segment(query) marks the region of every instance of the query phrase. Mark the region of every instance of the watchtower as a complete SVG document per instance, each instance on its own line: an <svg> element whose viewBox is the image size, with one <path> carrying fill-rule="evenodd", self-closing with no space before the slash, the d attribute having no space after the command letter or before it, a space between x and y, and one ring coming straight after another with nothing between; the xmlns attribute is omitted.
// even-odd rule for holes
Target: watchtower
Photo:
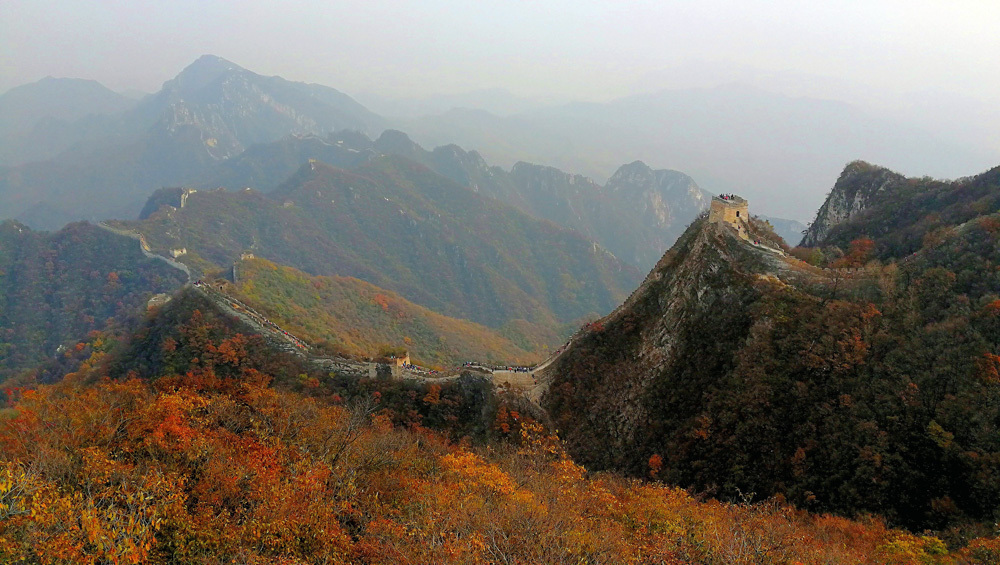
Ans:
<svg viewBox="0 0 1000 565"><path fill-rule="evenodd" d="M711 202L709 214L709 222L713 223L726 224L735 229L740 236L744 238L748 238L747 227L749 223L748 202L741 197L733 195L727 195L723 196L714 196Z"/></svg>

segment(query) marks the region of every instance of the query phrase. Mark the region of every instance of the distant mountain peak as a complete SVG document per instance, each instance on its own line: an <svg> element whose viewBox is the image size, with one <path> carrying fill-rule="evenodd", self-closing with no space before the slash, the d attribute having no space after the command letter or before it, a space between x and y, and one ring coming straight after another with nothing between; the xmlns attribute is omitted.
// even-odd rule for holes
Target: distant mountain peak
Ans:
<svg viewBox="0 0 1000 565"><path fill-rule="evenodd" d="M223 76L235 72L250 72L245 69L227 60L217 56L207 54L201 56L185 68L174 78L164 84L164 88L172 87L184 92L194 92L214 82Z"/></svg>
<svg viewBox="0 0 1000 565"><path fill-rule="evenodd" d="M190 65L185 70L194 68L205 69L211 68L227 70L235 70L233 69L245 70L243 68L228 60L218 56L210 54L204 54L197 59Z"/></svg>
<svg viewBox="0 0 1000 565"><path fill-rule="evenodd" d="M620 166L612 176L610 180L618 179L635 175L649 175L653 173L653 169L640 160L637 160L630 163Z"/></svg>
<svg viewBox="0 0 1000 565"><path fill-rule="evenodd" d="M637 160L619 167L609 180L606 186L616 190L627 184L638 185L648 188L648 183L665 190L671 191L681 188L685 190L691 190L693 194L701 194L701 190L691 177L681 172L669 169L653 169L642 161Z"/></svg>
<svg viewBox="0 0 1000 565"><path fill-rule="evenodd" d="M379 151L383 153L396 153L404 155L409 155L422 150L407 134L401 131L392 129L387 129L378 137L373 146Z"/></svg>

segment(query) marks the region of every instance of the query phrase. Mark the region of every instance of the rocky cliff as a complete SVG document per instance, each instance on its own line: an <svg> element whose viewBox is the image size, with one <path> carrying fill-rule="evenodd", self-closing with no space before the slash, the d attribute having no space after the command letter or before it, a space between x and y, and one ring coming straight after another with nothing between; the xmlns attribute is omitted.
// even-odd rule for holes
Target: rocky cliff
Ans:
<svg viewBox="0 0 1000 565"><path fill-rule="evenodd" d="M775 276L785 271L784 259L777 253L758 248L740 239L730 228L701 220L696 221L661 259L625 305L584 331L547 371L552 380L543 402L575 457L594 468L624 469L641 473L657 435L664 433L658 414L667 407L681 420L697 417L701 395L723 382L735 364L734 353L739 349L753 324L752 307L759 299L763 288L781 284Z"/></svg>
<svg viewBox="0 0 1000 565"><path fill-rule="evenodd" d="M905 177L888 169L860 161L856 161L851 163L844 169L824 203L818 211L815 219L807 229L800 245L812 247L823 241L833 227L850 219L864 210L874 201L878 194L894 184L904 181Z"/></svg>
<svg viewBox="0 0 1000 565"><path fill-rule="evenodd" d="M645 269L654 264L682 233L693 218L708 208L711 199L710 195L700 188L691 177L681 172L672 170L654 170L641 161L636 161L619 168L603 187L609 201L621 203L623 216L639 231L635 250L632 256L625 256L629 260Z"/></svg>

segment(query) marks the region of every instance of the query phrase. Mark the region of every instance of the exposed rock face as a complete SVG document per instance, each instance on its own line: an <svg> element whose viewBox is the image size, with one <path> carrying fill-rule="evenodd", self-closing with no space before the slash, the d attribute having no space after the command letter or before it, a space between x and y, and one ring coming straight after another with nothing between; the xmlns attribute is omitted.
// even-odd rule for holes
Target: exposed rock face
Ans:
<svg viewBox="0 0 1000 565"><path fill-rule="evenodd" d="M277 77L264 77L215 56L205 55L190 65L175 78L165 83L161 91L140 103L133 114L138 122L155 117L154 130L167 134L175 134L187 127L196 128L200 133L206 151L214 158L219 159L236 155L251 145L272 141L289 134L324 134L343 129L353 129L374 133L381 128L382 120L346 95L332 88L288 81Z"/></svg>
<svg viewBox="0 0 1000 565"><path fill-rule="evenodd" d="M649 273L642 285L623 306L602 320L572 342L565 351L546 371L551 384L542 401L575 459L595 469L613 468L640 473L649 454L644 452L652 442L661 441L655 427L660 410L691 410L690 418L697 415L698 400L710 384L718 384L733 370L734 352L739 349L753 326L752 308L760 294L760 285L774 284L783 264L778 254L762 251L740 239L730 227L701 220L694 223Z"/></svg>
<svg viewBox="0 0 1000 565"><path fill-rule="evenodd" d="M709 206L711 197L695 183L689 175L673 170L653 170L639 160L619 168L604 187L613 202L621 201L625 218L641 229L639 245L633 256L626 258L645 268L653 265L674 242L692 220Z"/></svg>
<svg viewBox="0 0 1000 565"><path fill-rule="evenodd" d="M862 161L856 161L847 165L824 203L820 208L815 219L807 229L800 245L811 247L820 244L834 226L848 220L867 208L879 193L894 184L906 180L903 176L888 169L872 165Z"/></svg>
<svg viewBox="0 0 1000 565"><path fill-rule="evenodd" d="M681 172L670 170L653 170L639 160L620 167L607 183L606 190L617 195L627 196L634 204L634 210L662 227L666 227L684 211L697 215L708 206L708 197L694 182L692 178Z"/></svg>

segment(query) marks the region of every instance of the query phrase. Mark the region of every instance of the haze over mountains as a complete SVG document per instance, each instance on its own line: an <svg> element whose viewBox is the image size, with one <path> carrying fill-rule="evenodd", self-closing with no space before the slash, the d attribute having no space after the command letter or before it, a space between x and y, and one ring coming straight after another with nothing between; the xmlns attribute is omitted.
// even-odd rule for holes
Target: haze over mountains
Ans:
<svg viewBox="0 0 1000 565"><path fill-rule="evenodd" d="M623 168L603 187L583 176L566 173L550 167L519 162L509 171L490 166L478 153L449 144L428 152L398 131L386 130L373 141L368 136L383 129L385 121L333 89L260 76L216 57L204 56L166 83L160 92L146 97L120 116L100 118L108 128L102 132L89 131L88 138L49 161L34 162L0 170L0 206L31 226L54 229L71 219L134 218L150 192L164 185L273 189L311 158L350 169L383 154L400 155L423 164L475 191L580 232L644 271L653 264L693 217L706 207L706 195L691 178L677 171L655 171L637 161ZM94 103L91 115L97 116L104 108ZM13 99L10 108L26 105ZM46 82L35 89L51 88Z"/></svg>
<svg viewBox="0 0 1000 565"><path fill-rule="evenodd" d="M290 133L324 133L343 128L375 132L381 129L382 120L337 90L321 86L290 82L277 77L263 77L217 57L205 55L187 67L157 93L143 98L140 102L53 159L11 167L0 172L0 210L8 211L4 215L26 215L51 228L70 219L120 217L134 217L150 192L158 187L183 183L208 166L238 153L251 144L272 141Z"/></svg>
<svg viewBox="0 0 1000 565"><path fill-rule="evenodd" d="M799 0L430 2L147 2L36 0L2 3L0 50L0 563L480 564L999 565L1000 551L1000 123L998 2L803 2Z"/></svg>
<svg viewBox="0 0 1000 565"><path fill-rule="evenodd" d="M763 213L804 220L822 200L822 190L846 162L861 158L888 164L895 169L912 170L935 176L954 177L987 167L995 158L995 150L971 142L949 141L930 130L890 120L848 104L825 100L784 96L753 87L735 84L719 87L657 92L601 103L576 103L532 110L503 118L481 110L460 109L408 121L400 126L420 144L454 143L476 148L490 161L507 167L517 160L540 162L600 179L608 178L620 163L638 158L656 167L676 168L690 174L713 193L738 192L760 203Z"/></svg>
<svg viewBox="0 0 1000 565"><path fill-rule="evenodd" d="M221 398L216 412L190 420L257 430L273 406L251 416L241 395L265 400L268 381L293 391L284 403L377 404L379 430L408 426L430 442L432 428L516 453L523 468L553 469L578 489L587 469L653 479L727 501L759 496L787 515L871 513L895 526L936 530L956 547L992 533L1000 505L998 422L1000 418L1000 251L1000 168L952 182L910 177L860 160L847 164L798 248L790 249L773 228L795 244L804 226L788 220L718 214L732 199L715 198L686 173L625 158L598 179L551 166L561 158L598 168L633 150L653 163L676 159L698 163L753 197L751 184L767 178L771 200L803 205L782 178L809 179L840 151L893 152L915 161L938 154L947 143L912 129L868 118L849 106L737 88L670 92L613 102L505 109L505 117L469 109L403 120L380 117L334 89L262 76L207 55L138 103L90 83L44 81L13 93L4 105L12 143L64 128L66 135L18 150L60 154L0 170L0 206L22 206L20 217L51 226L68 217L110 218L102 226L74 223L53 234L33 232L14 220L0 223L0 380L33 386L68 374L59 387L150 387L174 398L146 420L177 423ZM928 534L907 545L901 562L953 563L943 542ZM45 116L45 96L79 89L78 105L59 116ZM396 125L423 135L469 135L470 146L445 143L427 150ZM138 434L189 448L192 426ZM702 562L699 538L684 537L690 545L663 555ZM493 151L542 152L538 162L484 158ZM449 375L385 360L403 351ZM504 512L537 511L534 500L514 498ZM949 147L949 167L978 156ZM375 448L358 464L378 466L385 449ZM107 463L127 452L108 448ZM496 371L464 359L502 365ZM628 516L631 528L650 520ZM190 477L207 476L198 462ZM539 363L513 372L509 364Z"/></svg>
<svg viewBox="0 0 1000 565"><path fill-rule="evenodd" d="M135 100L114 92L95 81L90 80L47 77L37 82L14 88L0 96L0 166L51 158L79 142L101 134L102 129L110 126L112 117L134 106Z"/></svg>
<svg viewBox="0 0 1000 565"><path fill-rule="evenodd" d="M75 107L67 110L66 89L51 80L21 87L0 97L0 115L25 116L3 128L0 156L8 167L0 170L0 216L16 216L32 225L54 229L75 218L133 217L152 189L195 182L204 170L260 143L269 143L291 134L325 135L343 129L358 130L376 139L387 126L402 129L418 143L429 147L457 144L508 170L520 161L557 167L572 174L587 175L600 185L622 165L639 159L656 169L667 167L688 173L712 192L740 192L759 202L758 210L770 215L806 219L819 202L822 189L846 161L862 158L943 176L976 169L988 161L989 149L944 141L916 127L883 119L847 104L808 98L793 98L743 86L667 91L617 100L605 104L584 103L544 106L494 91L450 98L423 106L423 111L476 104L493 109L498 115L472 107L405 119L378 116L347 96L330 88L261 76L215 56L203 56L140 103L88 84L102 95L73 96ZM93 205L94 194L116 203L113 213ZM52 100L47 114L36 101Z"/></svg>
<svg viewBox="0 0 1000 565"><path fill-rule="evenodd" d="M396 155L421 164L478 194L503 202L533 216L550 220L598 242L621 259L643 271L652 266L695 216L707 208L708 196L690 177L678 171L654 170L638 161L621 167L604 187L586 177L572 174L547 166L518 162L509 170L489 165L476 151L466 151L456 145L441 146L429 151L416 144L403 132L388 129L374 141L357 132L338 132L324 138L313 136L296 136L254 147L240 155L210 168L190 186L207 188L221 186L230 188L253 187L269 191L295 172L301 164L311 159L351 170L382 155ZM799 240L803 226L781 223L791 240Z"/></svg>
<svg viewBox="0 0 1000 565"><path fill-rule="evenodd" d="M396 156L380 156L350 171L319 163L307 163L278 188L264 195L255 191L201 191L188 195L182 208L178 199L154 196L160 208L140 222L119 222L144 234L152 247L163 253L179 247L190 251L185 260L202 271L227 267L246 250L315 275L352 276L401 294L407 299L447 315L468 319L496 328L520 318L549 327L612 309L639 280L640 272L576 232L536 218L471 191L410 160Z"/></svg>

